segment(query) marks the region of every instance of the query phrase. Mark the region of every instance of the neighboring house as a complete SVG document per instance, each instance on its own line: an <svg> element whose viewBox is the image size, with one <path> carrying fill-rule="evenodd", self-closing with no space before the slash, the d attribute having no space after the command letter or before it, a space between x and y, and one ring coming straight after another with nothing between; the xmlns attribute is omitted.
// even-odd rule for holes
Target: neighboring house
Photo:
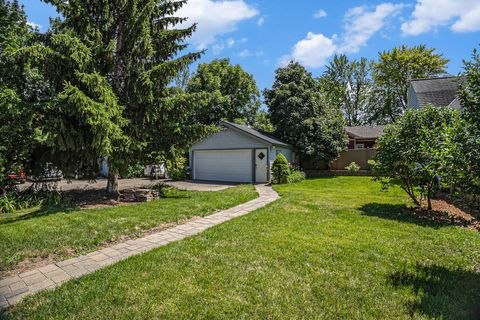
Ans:
<svg viewBox="0 0 480 320"><path fill-rule="evenodd" d="M383 132L385 126L350 126L345 128L349 139L348 148L349 150L356 149L371 149L376 148L376 141L380 136Z"/></svg>
<svg viewBox="0 0 480 320"><path fill-rule="evenodd" d="M271 165L278 154L281 153L286 157L289 162L295 162L295 157L294 148L290 145L270 135L247 126L226 122L220 122L220 131L209 136L193 145L190 151L190 166L192 175L192 179L212 181L242 182L247 183L262 183L270 181L271 173Z"/></svg>
<svg viewBox="0 0 480 320"><path fill-rule="evenodd" d="M377 151L376 150L377 146L376 141L383 133L385 126L351 126L346 128L346 130L349 140L348 149L340 154L339 158L331 162L330 167L331 170L345 170L345 167L354 162L358 164L362 170L370 170L369 160L373 159Z"/></svg>
<svg viewBox="0 0 480 320"><path fill-rule="evenodd" d="M409 107L417 109L425 106L429 104L439 107L447 107L455 109L459 109L461 108L459 99L457 97L459 86L464 83L465 79L464 77L450 77L427 78L411 80L408 95L408 101Z"/></svg>
<svg viewBox="0 0 480 320"><path fill-rule="evenodd" d="M335 170L345 170L345 167L355 161L360 166L361 170L371 170L367 160L371 160L375 155L377 146L376 141L383 133L385 126L351 126L345 128L349 139L347 146L347 150L341 153L337 159L329 163L319 160L313 160L307 161L302 165L307 172L311 171Z"/></svg>

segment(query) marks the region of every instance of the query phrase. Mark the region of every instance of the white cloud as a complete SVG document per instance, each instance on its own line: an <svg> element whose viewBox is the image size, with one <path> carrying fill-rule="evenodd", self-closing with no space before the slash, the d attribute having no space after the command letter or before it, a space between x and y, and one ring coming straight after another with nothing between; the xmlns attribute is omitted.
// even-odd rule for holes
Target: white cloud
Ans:
<svg viewBox="0 0 480 320"><path fill-rule="evenodd" d="M465 32L480 31L480 0L417 0L411 19L403 24L401 28L404 35L417 35L431 31L443 26L449 26L452 31L459 32Z"/></svg>
<svg viewBox="0 0 480 320"><path fill-rule="evenodd" d="M245 49L238 53L238 56L244 58L244 57L248 57L253 55L250 50L246 49Z"/></svg>
<svg viewBox="0 0 480 320"><path fill-rule="evenodd" d="M291 60L297 61L307 67L314 68L322 67L330 57L337 53L354 53L359 51L361 47L366 45L368 41L373 35L386 26L389 18L399 13L404 6L403 4L382 3L371 9L363 6L359 7L355 7L347 11L344 17L344 31L341 37L334 35L330 38L320 33L316 34L312 32L308 33L306 38L296 43L292 49L291 54L282 56L279 60L279 64L283 66L287 64Z"/></svg>
<svg viewBox="0 0 480 320"><path fill-rule="evenodd" d="M258 51L254 53L247 49L245 49L238 53L238 55L239 57L244 58L253 56L260 57L264 55L264 52L262 51Z"/></svg>
<svg viewBox="0 0 480 320"><path fill-rule="evenodd" d="M374 10L370 11L365 7L355 7L346 12L343 40L340 50L341 52L350 53L358 52L362 46L365 46L371 37L385 26L389 18L399 13L403 9L405 5L401 4L383 3L376 6Z"/></svg>
<svg viewBox="0 0 480 320"><path fill-rule="evenodd" d="M255 8L249 5L243 0L234 0L230 1L224 0L220 1L206 0L190 0L180 9L176 15L183 17L188 17L188 21L184 23L184 26L194 23L198 23L197 30L189 40L199 49L203 49L216 42L216 37L235 31L239 22L250 19L260 14Z"/></svg>
<svg viewBox="0 0 480 320"><path fill-rule="evenodd" d="M327 16L327 14L325 10L321 9L317 11L313 16L315 18L322 18Z"/></svg>
<svg viewBox="0 0 480 320"><path fill-rule="evenodd" d="M231 48L235 43L236 41L232 38L228 38L226 41L227 47Z"/></svg>
<svg viewBox="0 0 480 320"><path fill-rule="evenodd" d="M296 43L293 48L291 55L282 56L279 62L282 65L286 65L291 60L297 61L306 67L317 68L322 66L326 63L327 59L333 55L337 49L337 47L334 43L336 36L329 38L321 34L316 34L309 32L306 37L306 38Z"/></svg>
<svg viewBox="0 0 480 320"><path fill-rule="evenodd" d="M260 17L257 22L257 24L260 28L261 27L263 26L265 22L265 18L264 17Z"/></svg>
<svg viewBox="0 0 480 320"><path fill-rule="evenodd" d="M213 45L212 48L213 55L215 55L215 56L219 54L225 49L225 45L221 43L217 43Z"/></svg>
<svg viewBox="0 0 480 320"><path fill-rule="evenodd" d="M41 29L42 27L42 26L33 22L29 21L28 23L27 21L27 25L34 29L38 29L36 28Z"/></svg>

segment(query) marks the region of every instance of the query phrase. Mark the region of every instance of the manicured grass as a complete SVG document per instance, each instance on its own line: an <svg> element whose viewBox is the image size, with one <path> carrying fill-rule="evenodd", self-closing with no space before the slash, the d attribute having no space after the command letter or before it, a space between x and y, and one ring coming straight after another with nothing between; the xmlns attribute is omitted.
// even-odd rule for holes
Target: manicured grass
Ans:
<svg viewBox="0 0 480 320"><path fill-rule="evenodd" d="M382 193L378 184L365 177L339 177L310 180L292 185L276 187L283 198L266 207L208 230L201 234L130 259L87 276L67 283L57 290L38 294L9 310L13 318L26 319L148 319L152 318L173 319L454 319L478 319L480 310L480 274L474 271L480 261L480 233L452 226L432 224L403 215L401 210L410 203L400 190Z"/></svg>
<svg viewBox="0 0 480 320"><path fill-rule="evenodd" d="M232 207L250 200L258 196L252 186L240 186L217 192L195 192L177 191L169 192L166 198L147 203L128 206L89 210L68 210L53 207L29 210L6 215L0 215L0 272L13 268L20 262L26 259L36 259L53 256L60 259L93 250L97 246L102 243L114 241L123 236L134 236L163 223L180 221L195 216L205 216L217 210Z"/></svg>

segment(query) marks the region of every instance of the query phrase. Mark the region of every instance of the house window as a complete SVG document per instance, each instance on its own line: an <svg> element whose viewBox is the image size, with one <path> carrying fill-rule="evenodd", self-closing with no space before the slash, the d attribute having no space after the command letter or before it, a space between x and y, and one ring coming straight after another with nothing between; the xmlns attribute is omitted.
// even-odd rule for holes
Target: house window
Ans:
<svg viewBox="0 0 480 320"><path fill-rule="evenodd" d="M361 143L357 144L356 145L356 149L365 149L365 144Z"/></svg>
<svg viewBox="0 0 480 320"><path fill-rule="evenodd" d="M276 153L277 156L282 153L280 149L279 151L277 148Z"/></svg>

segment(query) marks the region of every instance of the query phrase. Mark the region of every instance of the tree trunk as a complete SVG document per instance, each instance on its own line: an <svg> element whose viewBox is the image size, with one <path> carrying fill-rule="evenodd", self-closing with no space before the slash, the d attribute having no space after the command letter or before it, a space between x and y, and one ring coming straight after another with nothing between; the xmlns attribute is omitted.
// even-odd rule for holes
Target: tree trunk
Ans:
<svg viewBox="0 0 480 320"><path fill-rule="evenodd" d="M431 200L432 194L431 186L429 186L429 189L427 191L427 208L428 210L432 210L432 204Z"/></svg>
<svg viewBox="0 0 480 320"><path fill-rule="evenodd" d="M119 175L116 173L112 172L112 170L110 170L108 177L107 188L107 192L109 195L118 199L119 195L119 182L118 184Z"/></svg>

